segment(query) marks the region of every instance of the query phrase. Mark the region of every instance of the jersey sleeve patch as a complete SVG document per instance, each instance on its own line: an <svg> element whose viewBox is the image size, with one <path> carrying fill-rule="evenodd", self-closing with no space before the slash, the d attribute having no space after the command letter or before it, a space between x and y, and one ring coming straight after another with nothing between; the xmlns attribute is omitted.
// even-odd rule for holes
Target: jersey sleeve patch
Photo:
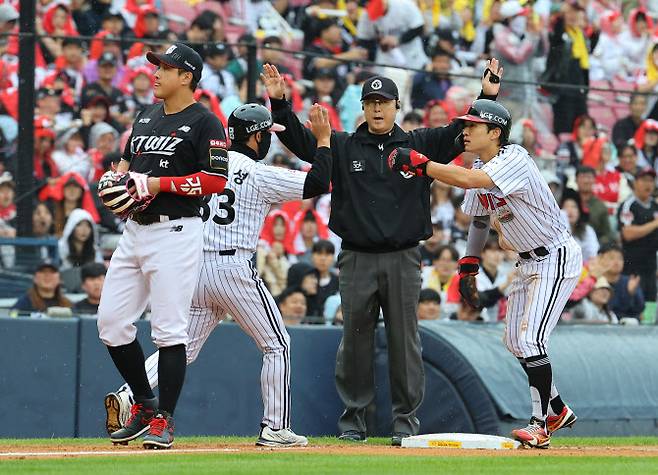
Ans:
<svg viewBox="0 0 658 475"><path fill-rule="evenodd" d="M210 170L215 173L228 179L228 165L229 161L228 154L226 148L212 147L209 150L209 162Z"/></svg>

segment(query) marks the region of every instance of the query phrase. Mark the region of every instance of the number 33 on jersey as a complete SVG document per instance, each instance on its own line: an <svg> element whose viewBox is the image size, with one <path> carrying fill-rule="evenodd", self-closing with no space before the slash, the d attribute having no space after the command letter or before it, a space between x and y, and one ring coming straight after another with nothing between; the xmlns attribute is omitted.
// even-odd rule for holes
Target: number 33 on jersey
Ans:
<svg viewBox="0 0 658 475"><path fill-rule="evenodd" d="M224 192L204 198L201 212L204 223L204 251L213 251L234 249L255 252L263 223L273 204L302 199L306 173L257 163L246 155L235 151L229 151L228 178Z"/></svg>

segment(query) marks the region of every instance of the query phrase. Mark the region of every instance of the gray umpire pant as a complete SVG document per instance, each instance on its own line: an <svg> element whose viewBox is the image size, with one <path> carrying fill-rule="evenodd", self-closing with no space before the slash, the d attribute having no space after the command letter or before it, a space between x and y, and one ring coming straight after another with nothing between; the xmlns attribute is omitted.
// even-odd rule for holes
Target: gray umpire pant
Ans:
<svg viewBox="0 0 658 475"><path fill-rule="evenodd" d="M338 422L340 432L351 430L366 432L366 408L375 399L374 362L374 337L381 307L383 314L387 339L392 402L392 431L416 435L420 424L415 414L423 399L425 383L416 313L421 285L420 252L417 247L405 250L386 253L367 253L345 250L340 253L337 264L340 271L339 286L344 323L342 340L338 349L335 374L337 390L345 406L345 410Z"/></svg>

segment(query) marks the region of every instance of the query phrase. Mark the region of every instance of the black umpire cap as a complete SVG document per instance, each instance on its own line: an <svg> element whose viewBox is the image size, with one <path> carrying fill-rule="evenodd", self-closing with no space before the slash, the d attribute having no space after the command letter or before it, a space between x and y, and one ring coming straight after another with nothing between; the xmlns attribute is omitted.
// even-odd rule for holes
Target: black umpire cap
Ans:
<svg viewBox="0 0 658 475"><path fill-rule="evenodd" d="M368 96L380 96L388 99L395 100L399 99L398 89L394 81L388 78L381 76L374 76L365 82L362 88L361 101L365 100Z"/></svg>
<svg viewBox="0 0 658 475"><path fill-rule="evenodd" d="M200 55L190 47L182 43L175 43L168 48L163 54L148 52L146 55L148 61L158 66L162 63L170 67L191 72L195 81L199 82L201 78L203 65L203 61Z"/></svg>

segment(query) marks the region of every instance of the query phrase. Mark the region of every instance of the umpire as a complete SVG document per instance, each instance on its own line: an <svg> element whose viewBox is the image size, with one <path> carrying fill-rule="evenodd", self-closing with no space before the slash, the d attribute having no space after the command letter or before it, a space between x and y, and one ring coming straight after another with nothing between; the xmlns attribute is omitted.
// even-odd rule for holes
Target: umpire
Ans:
<svg viewBox="0 0 658 475"><path fill-rule="evenodd" d="M342 251L338 257L339 283L344 322L343 337L338 350L336 365L336 387L346 408L339 420L340 440L366 441L366 408L375 398L374 375L374 335L381 308L383 314L387 338L393 414L391 445L401 445L402 437L418 434L420 425L416 413L423 399L425 383L416 313L421 285L419 241L432 235L429 203L431 179L415 180L402 173L389 171L387 164L387 156L396 146L412 147L439 163L448 163L464 149L457 139L462 131L458 120L445 127L404 132L394 121L400 106L398 91L394 81L377 75L364 83L361 96L365 122L353 133L333 132L331 138L333 159L331 212L329 226L342 240ZM287 128L277 135L294 154L311 163L316 149L315 137L297 119L284 95L284 82L275 66L265 64L261 76L271 100L274 120ZM480 98L495 99L499 89L500 70L496 59L492 59L483 77Z"/></svg>

